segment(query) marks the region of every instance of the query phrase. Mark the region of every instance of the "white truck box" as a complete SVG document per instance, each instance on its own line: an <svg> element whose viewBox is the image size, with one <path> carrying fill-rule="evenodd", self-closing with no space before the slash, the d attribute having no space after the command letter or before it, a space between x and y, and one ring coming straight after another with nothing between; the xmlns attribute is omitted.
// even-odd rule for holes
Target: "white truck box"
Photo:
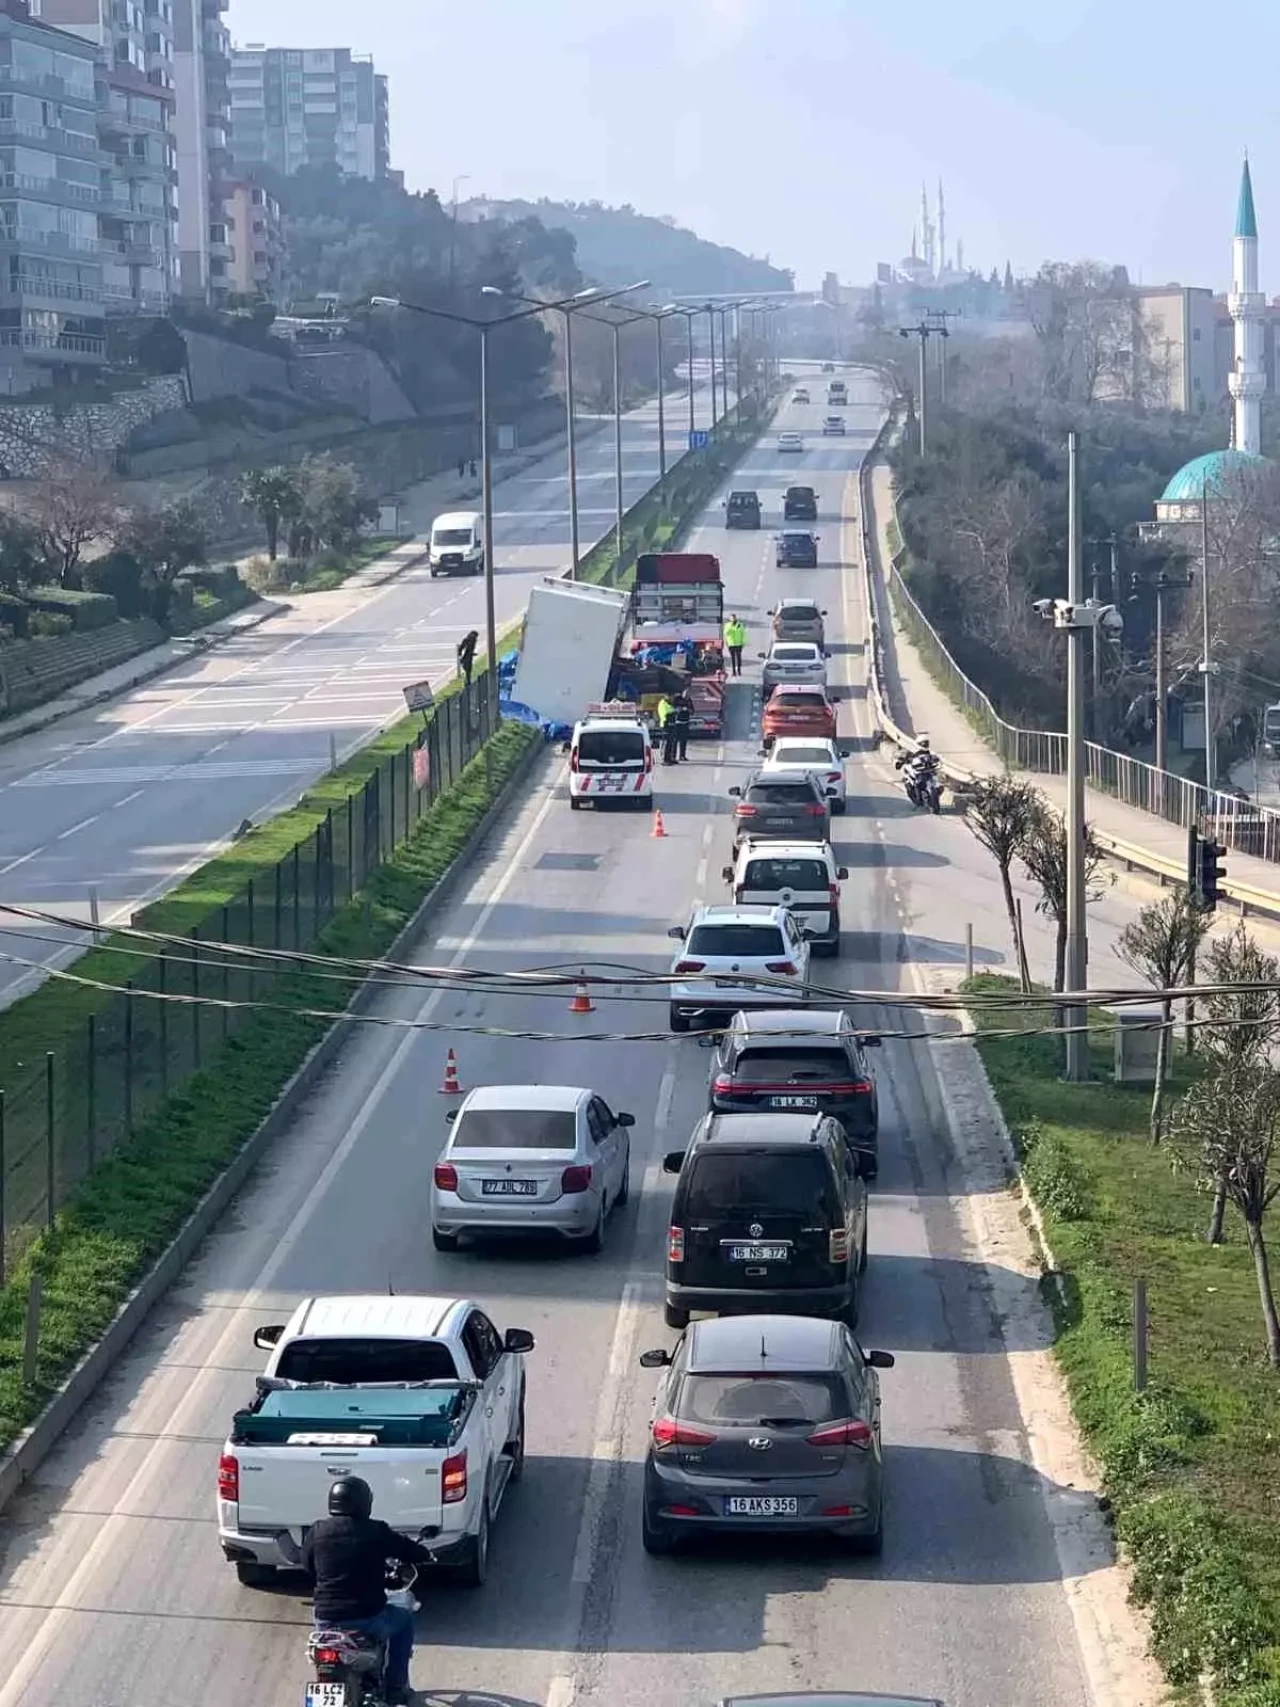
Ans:
<svg viewBox="0 0 1280 1707"><path fill-rule="evenodd" d="M605 700L610 674L627 618L630 597L625 592L586 584L550 580L534 587L530 595L511 698L553 724L572 725L584 717L592 704Z"/></svg>

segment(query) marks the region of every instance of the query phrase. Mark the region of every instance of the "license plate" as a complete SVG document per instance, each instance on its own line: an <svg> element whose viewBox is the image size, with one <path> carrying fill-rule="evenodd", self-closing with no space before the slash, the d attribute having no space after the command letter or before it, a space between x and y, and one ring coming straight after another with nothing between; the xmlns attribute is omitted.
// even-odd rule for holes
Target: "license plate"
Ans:
<svg viewBox="0 0 1280 1707"><path fill-rule="evenodd" d="M314 1681L307 1684L305 1696L305 1707L345 1707L346 1699L346 1686L340 1681Z"/></svg>
<svg viewBox="0 0 1280 1707"><path fill-rule="evenodd" d="M481 1182L482 1195L533 1196L537 1191L537 1182L532 1180L504 1180L485 1180Z"/></svg>
<svg viewBox="0 0 1280 1707"><path fill-rule="evenodd" d="M769 1098L769 1106L778 1109L816 1110L818 1103L816 1097L795 1095L779 1095Z"/></svg>
<svg viewBox="0 0 1280 1707"><path fill-rule="evenodd" d="M714 982L716 988L727 989L740 989L744 986L734 979L716 979Z"/></svg>
<svg viewBox="0 0 1280 1707"><path fill-rule="evenodd" d="M725 1515L738 1515L756 1517L785 1517L798 1515L798 1497L776 1496L726 1496L725 1501Z"/></svg>
<svg viewBox="0 0 1280 1707"><path fill-rule="evenodd" d="M789 1246L785 1243L730 1243L727 1247L728 1260L736 1262L785 1262L788 1258Z"/></svg>

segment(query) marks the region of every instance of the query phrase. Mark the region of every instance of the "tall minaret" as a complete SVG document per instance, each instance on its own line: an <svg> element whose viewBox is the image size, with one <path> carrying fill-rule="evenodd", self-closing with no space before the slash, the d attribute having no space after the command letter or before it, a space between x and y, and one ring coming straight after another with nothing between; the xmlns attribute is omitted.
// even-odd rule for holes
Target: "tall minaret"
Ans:
<svg viewBox="0 0 1280 1707"><path fill-rule="evenodd" d="M1234 323L1234 368L1228 384L1234 403L1233 436L1236 449L1255 455L1261 455L1261 399L1266 387L1264 356L1264 298L1258 287L1258 236L1248 157L1243 164L1233 248L1233 283L1227 306Z"/></svg>
<svg viewBox="0 0 1280 1707"><path fill-rule="evenodd" d="M939 178L937 197L937 223L938 245L937 274L940 278L946 271L945 220L945 207L942 181Z"/></svg>
<svg viewBox="0 0 1280 1707"><path fill-rule="evenodd" d="M934 273L934 228L930 218L926 187L922 181L921 214L922 256L930 275Z"/></svg>

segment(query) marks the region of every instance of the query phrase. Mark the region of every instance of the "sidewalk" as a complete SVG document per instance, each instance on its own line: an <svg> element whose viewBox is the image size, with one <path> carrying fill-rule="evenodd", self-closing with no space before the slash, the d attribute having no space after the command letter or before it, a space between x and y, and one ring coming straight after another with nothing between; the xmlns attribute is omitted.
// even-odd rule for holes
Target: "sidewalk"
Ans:
<svg viewBox="0 0 1280 1707"><path fill-rule="evenodd" d="M891 473L885 463L877 461L871 472L870 483L873 516L869 518L876 560L870 565L882 618L882 643L888 679L885 688L893 718L907 735L926 735L948 771L984 776L1001 773L1004 766L929 673L919 652L892 610L884 568L893 559L887 532L894 513ZM1088 790L1086 809L1091 827L1113 847L1113 856L1123 860L1131 849L1133 862L1155 872L1178 876L1186 870L1187 829L1136 809L1103 792ZM1227 889L1256 891L1258 909L1280 914L1280 865L1233 849L1227 857ZM1040 790L1060 812L1066 809L1066 782L1064 776L1029 772L1011 772ZM1251 897L1243 896L1241 912Z"/></svg>

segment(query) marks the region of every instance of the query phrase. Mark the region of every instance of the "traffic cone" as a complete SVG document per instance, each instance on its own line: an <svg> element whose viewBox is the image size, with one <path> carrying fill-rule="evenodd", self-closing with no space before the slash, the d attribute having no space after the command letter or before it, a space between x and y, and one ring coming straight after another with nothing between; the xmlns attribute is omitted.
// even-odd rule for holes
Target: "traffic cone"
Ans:
<svg viewBox="0 0 1280 1707"><path fill-rule="evenodd" d="M585 979L585 972L580 972L580 979L569 1010L574 1013L588 1013L595 1010L588 991Z"/></svg>
<svg viewBox="0 0 1280 1707"><path fill-rule="evenodd" d="M661 808L655 808L653 823L651 834L652 838L658 839L667 837L665 829Z"/></svg>
<svg viewBox="0 0 1280 1707"><path fill-rule="evenodd" d="M458 1078L456 1056L451 1046L447 1051L444 1080L439 1089L439 1094L450 1095L462 1095L462 1090Z"/></svg>

